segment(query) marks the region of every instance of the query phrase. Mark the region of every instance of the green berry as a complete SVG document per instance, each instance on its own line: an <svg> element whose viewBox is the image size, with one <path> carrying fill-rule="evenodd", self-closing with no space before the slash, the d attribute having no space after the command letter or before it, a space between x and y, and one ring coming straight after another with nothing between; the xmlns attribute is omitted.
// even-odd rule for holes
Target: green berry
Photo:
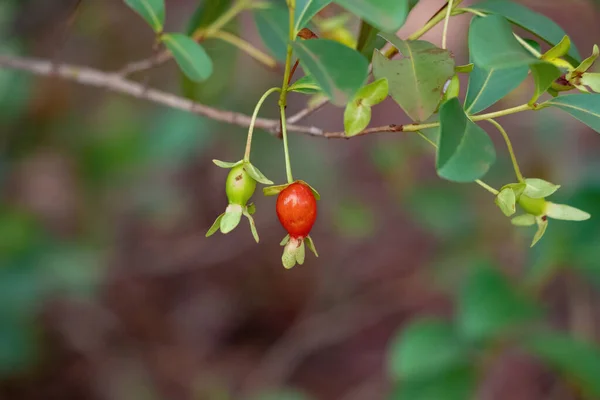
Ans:
<svg viewBox="0 0 600 400"><path fill-rule="evenodd" d="M255 190L257 182L244 170L243 165L239 165L232 168L229 173L226 182L226 192L229 203L245 206L247 202L251 197Z"/></svg>
<svg viewBox="0 0 600 400"><path fill-rule="evenodd" d="M518 201L518 203L523 210L529 214L536 216L540 216L546 214L546 206L547 204L544 198L538 199L534 199L522 194Z"/></svg>

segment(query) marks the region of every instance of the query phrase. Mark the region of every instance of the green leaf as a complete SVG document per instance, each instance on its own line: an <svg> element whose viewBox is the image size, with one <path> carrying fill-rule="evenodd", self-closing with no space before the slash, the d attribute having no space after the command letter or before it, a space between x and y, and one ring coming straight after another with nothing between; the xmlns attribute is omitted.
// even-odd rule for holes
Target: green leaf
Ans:
<svg viewBox="0 0 600 400"><path fill-rule="evenodd" d="M598 378L600 375L600 348L595 344L578 340L565 334L552 332L541 332L531 336L523 345L526 350L540 358L543 362L551 366L567 377L575 381L578 387L591 398L600 398L600 381Z"/></svg>
<svg viewBox="0 0 600 400"><path fill-rule="evenodd" d="M485 131L470 120L464 112L457 98L453 98L443 104L440 110L440 137L437 152L436 168L439 176L452 181L461 182L471 182L484 176L495 161L496 155L493 143Z"/></svg>
<svg viewBox="0 0 600 400"><path fill-rule="evenodd" d="M317 257L318 257L318 253L315 246L313 241L311 237L309 236L307 236L304 240L304 242L310 251Z"/></svg>
<svg viewBox="0 0 600 400"><path fill-rule="evenodd" d="M379 30L367 22L363 20L361 22L357 45L356 49L364 56L368 59L371 58L375 49L380 49L385 44L385 40L379 36L378 37Z"/></svg>
<svg viewBox="0 0 600 400"><path fill-rule="evenodd" d="M398 384L389 397L390 400L460 400L473 399L475 392L477 380L477 375L472 367L466 366L447 371L432 378L412 381L403 381Z"/></svg>
<svg viewBox="0 0 600 400"><path fill-rule="evenodd" d="M534 79L535 87L533 96L529 102L529 104L534 104L539 98L539 97L549 89L554 81L561 76L562 73L560 69L551 63L537 63L530 66L532 75Z"/></svg>
<svg viewBox="0 0 600 400"><path fill-rule="evenodd" d="M297 80L289 86L288 91L291 91L306 94L313 94L321 92L321 89L312 76L306 75Z"/></svg>
<svg viewBox="0 0 600 400"><path fill-rule="evenodd" d="M529 47L538 53L542 54L541 53L541 46L537 41L530 39L524 39L524 40Z"/></svg>
<svg viewBox="0 0 600 400"><path fill-rule="evenodd" d="M368 61L358 52L336 41L323 39L314 39L294 42L294 48L306 73L312 75L324 92L334 104L340 106L345 105L348 101L364 83L367 79Z"/></svg>
<svg viewBox="0 0 600 400"><path fill-rule="evenodd" d="M298 247L295 252L296 262L300 265L302 265L304 263L305 257L305 245L303 240Z"/></svg>
<svg viewBox="0 0 600 400"><path fill-rule="evenodd" d="M469 30L468 44L471 55L471 59L475 65L485 69L502 69L528 66L539 61L526 50L521 45L514 36L509 22L504 17L493 15L485 17L477 17L473 18Z"/></svg>
<svg viewBox="0 0 600 400"><path fill-rule="evenodd" d="M457 66L455 68L455 72L460 73L464 73L468 74L472 72L474 68L475 67L473 63L469 63L469 64Z"/></svg>
<svg viewBox="0 0 600 400"><path fill-rule="evenodd" d="M515 217L511 220L511 223L516 226L531 226L535 224L536 222L535 216L534 216L530 214L524 214L519 216Z"/></svg>
<svg viewBox="0 0 600 400"><path fill-rule="evenodd" d="M331 3L332 0L296 0L295 9L295 31L297 32L306 26L311 19L320 11L324 8Z"/></svg>
<svg viewBox="0 0 600 400"><path fill-rule="evenodd" d="M541 104L544 107L551 106L560 108L568 113L575 118L587 125L595 131L600 133L600 94L575 94L571 95L566 95L551 99Z"/></svg>
<svg viewBox="0 0 600 400"><path fill-rule="evenodd" d="M218 19L221 15L231 7L233 0L213 0L209 1L204 1L200 3L192 15L188 23L186 33L190 37L196 30L200 28L204 28L208 26Z"/></svg>
<svg viewBox="0 0 600 400"><path fill-rule="evenodd" d="M214 164L221 168L229 169L241 164L244 161L242 160L238 161L234 163L230 162L226 162L219 160L214 159L212 160Z"/></svg>
<svg viewBox="0 0 600 400"><path fill-rule="evenodd" d="M495 201L496 205L500 208L503 213L508 217L512 215L516 212L516 199L515 192L510 188L505 188L500 191L500 193L496 196Z"/></svg>
<svg viewBox="0 0 600 400"><path fill-rule="evenodd" d="M582 221L587 220L592 216L588 213L571 206L561 204L557 204L549 202L547 203L546 214L547 216L557 220L576 221Z"/></svg>
<svg viewBox="0 0 600 400"><path fill-rule="evenodd" d="M344 116L344 129L347 137L351 137L363 131L368 125L371 119L371 107L361 103L360 99L354 100L348 103L345 109Z"/></svg>
<svg viewBox="0 0 600 400"><path fill-rule="evenodd" d="M381 78L361 88L355 95L355 99L360 99L363 105L371 106L376 105L383 101L387 97L389 88L387 78Z"/></svg>
<svg viewBox="0 0 600 400"><path fill-rule="evenodd" d="M454 76L454 61L450 53L437 47L429 42L421 41L403 41L392 35L381 35L387 40L397 47L404 57L398 60L390 60L376 49L373 58L373 72L376 79L388 78L389 93L412 120L419 122L425 121L434 113L440 102L446 82Z"/></svg>
<svg viewBox="0 0 600 400"><path fill-rule="evenodd" d="M249 222L252 234L257 244L258 242L259 244L259 237L256 228L254 220L249 210L245 209L243 211L243 215L246 216Z"/></svg>
<svg viewBox="0 0 600 400"><path fill-rule="evenodd" d="M291 184L285 183L287 184L277 185L271 186L263 188L263 194L266 196L272 196L277 195L287 187Z"/></svg>
<svg viewBox="0 0 600 400"><path fill-rule="evenodd" d="M209 78L212 73L213 69L212 61L205 51L203 47L197 43L191 38L182 34L164 34L161 39L173 55L178 65L188 78L196 82L204 81Z"/></svg>
<svg viewBox="0 0 600 400"><path fill-rule="evenodd" d="M220 227L221 220L225 214L226 213L221 213L223 214L219 215L207 232L205 236L208 237L213 235Z"/></svg>
<svg viewBox="0 0 600 400"><path fill-rule="evenodd" d="M564 56L569 52L571 45L571 41L569 37L565 35L561 41L546 52L541 56L541 60L551 61L560 58Z"/></svg>
<svg viewBox="0 0 600 400"><path fill-rule="evenodd" d="M434 376L466 363L468 357L467 348L457 335L453 326L448 322L436 319L423 319L412 323L395 336L391 343L388 353L389 361L389 373L394 380L416 380Z"/></svg>
<svg viewBox="0 0 600 400"><path fill-rule="evenodd" d="M275 5L271 5L271 7L264 9L257 9L253 12L254 16L254 20L259 34L266 47L277 60L282 61L286 60L289 20L288 12L285 8Z"/></svg>
<svg viewBox="0 0 600 400"><path fill-rule="evenodd" d="M244 170L255 180L260 183L267 185L272 185L274 181L272 181L265 177L265 176L259 169L254 166L249 162L248 162L244 164Z"/></svg>
<svg viewBox="0 0 600 400"><path fill-rule="evenodd" d="M514 90L527 78L528 72L528 68L524 66L515 68L503 69L484 69L475 65L470 75L465 103L465 109L468 114L476 114L486 109L494 104Z"/></svg>
<svg viewBox="0 0 600 400"><path fill-rule="evenodd" d="M581 64L575 69L574 73L582 73L588 71L600 55L600 50L598 46L594 44L592 55L581 62Z"/></svg>
<svg viewBox="0 0 600 400"><path fill-rule="evenodd" d="M535 321L541 313L537 305L524 295L515 284L511 282L497 270L486 265L476 266L476 268L466 282L458 297L457 323L462 334L468 339L478 341L502 337L507 331L522 327L525 323Z"/></svg>
<svg viewBox="0 0 600 400"><path fill-rule="evenodd" d="M410 0L335 0L335 2L354 14L367 21L378 29L385 32L395 32L403 26L412 7L415 3Z"/></svg>
<svg viewBox="0 0 600 400"><path fill-rule="evenodd" d="M524 192L526 187L526 183L524 182L520 182L518 183L514 183L508 184L502 187L501 190L505 190L503 189L508 188L512 189L515 195L516 199L519 199Z"/></svg>
<svg viewBox="0 0 600 400"><path fill-rule="evenodd" d="M241 219L242 213L242 206L238 205L232 205L230 204L227 209L222 218L220 224L221 233L226 234L232 231L239 223Z"/></svg>
<svg viewBox="0 0 600 400"><path fill-rule="evenodd" d="M526 185L523 194L531 198L538 199L547 197L551 195L557 191L561 186L553 184L544 180L536 178L528 178L524 180Z"/></svg>
<svg viewBox="0 0 600 400"><path fill-rule="evenodd" d="M515 2L504 0L487 0L469 7L486 13L501 15L511 21L512 23L520 26L536 35L551 45L556 45L567 35L563 29L553 21L545 16L535 12L524 6ZM581 59L576 47L572 45L569 51L569 58L571 62Z"/></svg>
<svg viewBox="0 0 600 400"><path fill-rule="evenodd" d="M538 228L535 234L530 247L533 247L542 238L546 231L548 224L548 222L546 218L542 217L539 217L535 219L538 226Z"/></svg>
<svg viewBox="0 0 600 400"><path fill-rule="evenodd" d="M152 28L157 33L162 32L165 18L165 5L164 0L124 0L127 5L141 16Z"/></svg>
<svg viewBox="0 0 600 400"><path fill-rule="evenodd" d="M280 246L284 246L289 242L290 238L289 234L288 233L282 240L280 243Z"/></svg>

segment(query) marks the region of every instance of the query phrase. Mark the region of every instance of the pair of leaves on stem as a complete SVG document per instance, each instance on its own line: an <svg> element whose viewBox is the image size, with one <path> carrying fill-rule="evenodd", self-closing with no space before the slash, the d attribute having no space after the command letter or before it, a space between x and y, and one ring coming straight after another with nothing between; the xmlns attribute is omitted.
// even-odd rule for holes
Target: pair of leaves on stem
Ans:
<svg viewBox="0 0 600 400"><path fill-rule="evenodd" d="M179 67L186 76L193 81L198 82L204 81L210 77L213 71L213 63L203 47L190 37L186 35L178 33L173 33L163 34L163 29L165 18L165 4L164 0L125 0L125 3L136 12L147 22L157 35L157 38L164 44L174 57Z"/></svg>
<svg viewBox="0 0 600 400"><path fill-rule="evenodd" d="M371 119L371 107L381 102L387 97L389 88L388 82L387 78L381 78L365 86L358 91L354 97L346 106L344 114L344 126L346 135L350 137L358 134L364 130L368 125Z"/></svg>
<svg viewBox="0 0 600 400"><path fill-rule="evenodd" d="M541 179L533 178L528 178L522 182L505 185L498 194L495 201L498 206L504 214L509 217L516 213L516 203L527 213L516 217L510 221L517 226L529 226L537 224L538 228L532 242L531 248L543 237L548 225L548 218L570 221L583 221L590 218L590 214L570 206L562 204L558 204L546 201L545 198L555 193L560 187L560 185L556 185Z"/></svg>
<svg viewBox="0 0 600 400"><path fill-rule="evenodd" d="M279 245L284 246L284 251L282 255L282 263L286 269L290 269L297 264L302 265L305 259L305 246L317 257L319 257L312 239L309 235L303 239L290 238L290 236L286 235Z"/></svg>

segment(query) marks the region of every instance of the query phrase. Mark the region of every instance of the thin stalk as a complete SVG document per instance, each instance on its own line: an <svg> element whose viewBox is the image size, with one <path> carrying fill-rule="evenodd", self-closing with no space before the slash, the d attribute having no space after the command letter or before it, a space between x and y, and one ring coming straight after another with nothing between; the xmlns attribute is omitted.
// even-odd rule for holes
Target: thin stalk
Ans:
<svg viewBox="0 0 600 400"><path fill-rule="evenodd" d="M227 24L232 20L241 12L250 6L248 0L238 0L234 5L225 12L211 24L207 27L202 27L197 29L193 32L192 37L195 41L203 37L212 35L216 32L219 31Z"/></svg>
<svg viewBox="0 0 600 400"><path fill-rule="evenodd" d="M209 37L216 38L224 41L232 45L245 52L250 56L259 62L270 68L275 68L277 64L276 60L267 54L261 51L252 45L252 44L237 36L228 32L222 31L218 31L211 33Z"/></svg>
<svg viewBox="0 0 600 400"><path fill-rule="evenodd" d="M447 48L447 36L449 24L449 22L453 8L453 0L449 0L446 8L447 10L446 15L444 20L444 24L442 38L442 48L445 49Z"/></svg>
<svg viewBox="0 0 600 400"><path fill-rule="evenodd" d="M476 183L483 188L495 196L498 195L499 191L495 189L481 180L477 179L479 180L475 180L475 184ZM437 144L430 139L419 130L418 130L416 131L415 131L419 136L432 146L437 149L438 148Z"/></svg>
<svg viewBox="0 0 600 400"><path fill-rule="evenodd" d="M245 150L244 159L245 162L249 162L250 158L251 146L253 134L254 126L260 109L262 105L268 96L273 93L282 90L278 87L273 87L265 92L256 105L252 116L247 137L247 141Z"/></svg>
<svg viewBox="0 0 600 400"><path fill-rule="evenodd" d="M524 182L524 179L519 167L513 148L512 144L508 135L504 128L497 122L492 119L486 120L494 125L498 129L502 135L506 143L508 151L510 155L514 170L517 178L519 182Z"/></svg>
<svg viewBox="0 0 600 400"><path fill-rule="evenodd" d="M286 169L286 174L288 183L292 183L293 179L289 154L287 134L287 125L285 112L287 96L287 90L289 85L291 70L291 63L293 51L292 43L294 42L295 38L294 22L295 6L295 0L287 0L289 12L289 41L287 47L286 59L282 86L279 101L281 128L283 139L284 150Z"/></svg>

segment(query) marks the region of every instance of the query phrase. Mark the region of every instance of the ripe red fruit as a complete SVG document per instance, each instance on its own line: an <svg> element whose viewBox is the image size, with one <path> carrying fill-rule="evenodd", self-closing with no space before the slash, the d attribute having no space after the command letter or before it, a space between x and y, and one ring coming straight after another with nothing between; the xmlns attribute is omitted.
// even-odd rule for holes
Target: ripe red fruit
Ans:
<svg viewBox="0 0 600 400"><path fill-rule="evenodd" d="M299 182L294 182L279 193L276 205L276 211L280 222L291 238L300 239L305 238L310 232L313 226L317 216L317 209L316 200L309 186Z"/></svg>

